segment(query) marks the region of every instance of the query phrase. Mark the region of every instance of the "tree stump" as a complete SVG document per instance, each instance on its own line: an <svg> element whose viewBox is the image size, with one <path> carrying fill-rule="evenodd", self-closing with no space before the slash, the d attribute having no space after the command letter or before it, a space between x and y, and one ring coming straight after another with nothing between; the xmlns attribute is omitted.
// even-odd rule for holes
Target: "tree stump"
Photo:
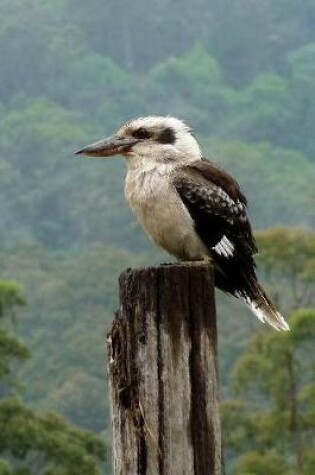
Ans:
<svg viewBox="0 0 315 475"><path fill-rule="evenodd" d="M221 475L221 442L219 412L217 364L217 338L213 273L211 265L175 265L135 270L127 270L120 276L120 306L108 337L108 360L113 427L114 475Z"/></svg>

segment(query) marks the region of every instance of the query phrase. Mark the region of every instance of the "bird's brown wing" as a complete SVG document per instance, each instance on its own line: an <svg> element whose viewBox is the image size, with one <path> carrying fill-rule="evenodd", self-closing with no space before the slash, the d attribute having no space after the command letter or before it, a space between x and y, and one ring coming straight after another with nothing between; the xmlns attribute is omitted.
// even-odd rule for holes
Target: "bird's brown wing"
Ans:
<svg viewBox="0 0 315 475"><path fill-rule="evenodd" d="M241 292L246 286L246 282L254 272L255 265L252 255L257 252L257 248L246 212L246 199L242 193L238 183L227 173L211 163L203 161L197 161L190 164L177 168L172 179L173 184L187 209L194 222L196 231L209 250L220 272L216 282L224 290L235 294Z"/></svg>

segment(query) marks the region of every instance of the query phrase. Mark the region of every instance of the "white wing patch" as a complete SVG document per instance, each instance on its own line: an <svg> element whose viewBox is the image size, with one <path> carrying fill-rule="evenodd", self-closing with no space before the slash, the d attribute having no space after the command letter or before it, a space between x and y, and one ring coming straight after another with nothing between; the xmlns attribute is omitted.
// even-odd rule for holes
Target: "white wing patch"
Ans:
<svg viewBox="0 0 315 475"><path fill-rule="evenodd" d="M213 247L213 249L217 254L222 255L225 257L230 258L228 257L233 257L234 251L234 247L233 243L230 242L228 238L224 235L223 237L217 245Z"/></svg>

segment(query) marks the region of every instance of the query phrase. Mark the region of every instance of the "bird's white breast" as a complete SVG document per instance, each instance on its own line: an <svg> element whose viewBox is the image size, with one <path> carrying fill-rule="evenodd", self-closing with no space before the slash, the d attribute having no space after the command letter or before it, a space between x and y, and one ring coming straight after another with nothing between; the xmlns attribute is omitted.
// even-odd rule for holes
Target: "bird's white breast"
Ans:
<svg viewBox="0 0 315 475"><path fill-rule="evenodd" d="M132 208L137 215L144 228L153 240L160 246L168 252L181 259L190 260L203 259L208 255L208 251L196 233L194 228L194 224L188 212L172 184L170 176L174 168L174 164L168 163L166 164L155 164L129 169L127 175L125 185L125 195Z"/></svg>

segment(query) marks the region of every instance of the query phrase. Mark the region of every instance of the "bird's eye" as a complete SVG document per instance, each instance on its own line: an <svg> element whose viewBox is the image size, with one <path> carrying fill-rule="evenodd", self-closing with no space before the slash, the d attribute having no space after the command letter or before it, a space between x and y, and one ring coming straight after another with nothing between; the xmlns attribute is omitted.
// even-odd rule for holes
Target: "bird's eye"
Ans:
<svg viewBox="0 0 315 475"><path fill-rule="evenodd" d="M146 139L150 138L150 134L148 130L142 127L132 132L133 137L137 138L138 139Z"/></svg>

